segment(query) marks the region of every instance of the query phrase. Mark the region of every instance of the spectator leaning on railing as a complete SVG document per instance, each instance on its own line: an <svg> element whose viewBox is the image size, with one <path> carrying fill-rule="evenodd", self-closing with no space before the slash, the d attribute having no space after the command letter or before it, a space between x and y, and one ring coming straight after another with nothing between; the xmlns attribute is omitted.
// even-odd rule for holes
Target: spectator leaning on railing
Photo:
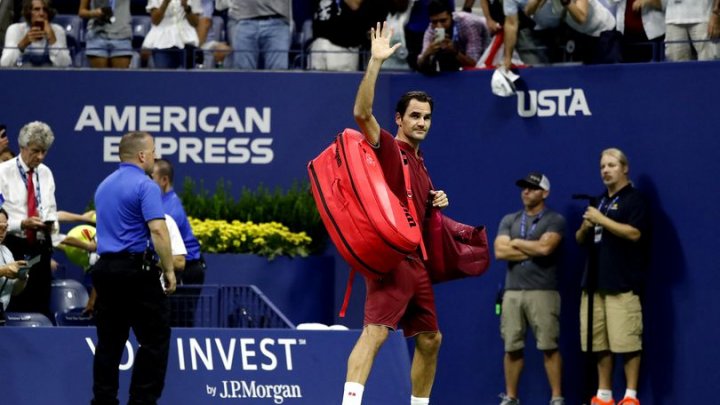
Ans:
<svg viewBox="0 0 720 405"><path fill-rule="evenodd" d="M504 54L503 65L507 68L511 67L513 54L516 49L520 52L520 57L525 64L546 64L556 61L557 57L555 53L557 49L554 45L557 36L562 14L554 11L551 1L531 0L504 0L503 5L503 12L506 18L503 25L504 41ZM521 13L532 19L534 25L533 29L521 29L520 19ZM528 51L529 47L536 48Z"/></svg>
<svg viewBox="0 0 720 405"><path fill-rule="evenodd" d="M621 61L619 38L619 34L615 29L615 16L598 0L559 0L552 3L560 12L565 11L565 23L577 33L576 39L579 43L578 49L582 62L587 64L616 63Z"/></svg>
<svg viewBox="0 0 720 405"><path fill-rule="evenodd" d="M67 47L66 36L63 28L56 24L50 24L55 14L50 7L50 0L23 0L22 7L22 13L25 21L10 25L6 32L4 48L0 60L0 66L6 67L13 66L45 66L66 67L71 64L71 58Z"/></svg>

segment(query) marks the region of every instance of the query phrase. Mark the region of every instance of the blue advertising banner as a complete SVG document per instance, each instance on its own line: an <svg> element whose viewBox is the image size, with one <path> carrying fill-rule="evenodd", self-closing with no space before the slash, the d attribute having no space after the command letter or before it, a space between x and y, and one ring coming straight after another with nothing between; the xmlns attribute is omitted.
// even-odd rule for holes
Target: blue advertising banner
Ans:
<svg viewBox="0 0 720 405"><path fill-rule="evenodd" d="M259 73L246 76L229 73L218 75L195 72L176 75L159 72L122 72L68 71L40 72L0 70L0 80L4 85L12 83L33 83L33 87L51 89L38 98L35 92L18 91L16 100L4 100L0 120L7 125L12 147L17 151L17 134L22 125L33 120L46 121L53 129L57 138L45 162L55 171L59 209L80 210L87 206L99 182L117 166L119 136L130 131L147 131L156 136L156 152L176 165L176 181L180 187L184 178L203 179L206 186L213 189L217 180L223 179L232 183L237 193L243 185L253 188L259 184L289 186L295 180L304 180L306 162L329 143L338 130L352 124L351 105L354 89L345 85L346 76L326 77L298 86L301 75L280 74L269 77ZM343 115L332 110L341 108L338 99L345 99Z"/></svg>
<svg viewBox="0 0 720 405"><path fill-rule="evenodd" d="M358 336L358 331L306 331L259 329L191 329L175 328L173 332L165 387L160 404L187 405L210 404L330 404L341 402L346 360ZM6 370L13 370L3 380L2 403L20 405L89 403L92 396L92 365L96 339L95 328L79 327L31 328L7 327L0 330L0 357ZM401 333L392 333L378 355L375 372L371 377L364 395L366 405L378 405L407 402L410 394L408 351ZM138 347L133 338L127 342L120 366L120 403L126 403L131 372Z"/></svg>

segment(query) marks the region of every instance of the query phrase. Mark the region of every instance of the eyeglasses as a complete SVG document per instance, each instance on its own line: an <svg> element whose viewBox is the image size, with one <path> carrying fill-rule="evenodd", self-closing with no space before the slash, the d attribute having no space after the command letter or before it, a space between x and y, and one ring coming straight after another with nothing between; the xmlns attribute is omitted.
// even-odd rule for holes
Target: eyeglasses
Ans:
<svg viewBox="0 0 720 405"><path fill-rule="evenodd" d="M5 223L0 223L0 230L6 230L8 228L8 224L7 222Z"/></svg>

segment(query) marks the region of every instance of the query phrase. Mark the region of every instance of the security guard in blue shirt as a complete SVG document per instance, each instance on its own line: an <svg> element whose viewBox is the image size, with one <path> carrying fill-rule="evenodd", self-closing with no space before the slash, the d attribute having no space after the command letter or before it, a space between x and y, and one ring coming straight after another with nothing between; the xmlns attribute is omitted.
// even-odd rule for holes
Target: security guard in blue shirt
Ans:
<svg viewBox="0 0 720 405"><path fill-rule="evenodd" d="M202 255L199 242L195 236L189 222L181 200L173 188L174 176L174 170L172 165L167 159L156 159L152 174L152 178L161 188L164 211L174 219L182 236L187 251L185 267L182 272L177 272L176 277L178 285L189 284L203 284L205 279L206 265L205 261Z"/></svg>
<svg viewBox="0 0 720 405"><path fill-rule="evenodd" d="M118 404L118 368L131 327L140 345L136 356L131 382L129 404L155 404L161 395L164 384L170 345L169 307L166 295L175 292L176 282L173 270L169 235L165 222L160 189L148 176L153 169L155 152L153 137L145 132L131 132L122 137L119 148L121 162L118 169L107 177L98 187L95 197L99 259L94 268L92 276L98 297L95 305L98 340L94 360L93 405ZM157 265L152 258L156 253L160 260Z"/></svg>

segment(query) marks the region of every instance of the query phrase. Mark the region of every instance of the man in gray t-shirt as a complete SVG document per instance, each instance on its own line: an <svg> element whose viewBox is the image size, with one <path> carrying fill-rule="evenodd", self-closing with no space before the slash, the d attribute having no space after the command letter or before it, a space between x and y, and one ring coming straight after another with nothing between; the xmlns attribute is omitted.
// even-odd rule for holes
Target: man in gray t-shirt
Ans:
<svg viewBox="0 0 720 405"><path fill-rule="evenodd" d="M289 51L291 40L292 0L216 0L216 10L228 9L228 37L234 53L232 65L236 68L246 70L251 69L284 70L289 68Z"/></svg>
<svg viewBox="0 0 720 405"><path fill-rule="evenodd" d="M533 172L515 183L521 190L521 198L524 206L522 210L503 216L494 245L496 259L509 261L502 304L501 331L505 349L504 364L506 383L506 393L502 395L501 405L518 405L518 383L523 365L523 350L527 326L531 325L537 344L537 348L543 352L547 375L552 391L551 405L564 405L561 393L561 358L558 350L560 298L557 288L557 249L562 239L565 227L565 219L558 213L546 207L545 202L550 190L550 183L547 177L540 173Z"/></svg>

